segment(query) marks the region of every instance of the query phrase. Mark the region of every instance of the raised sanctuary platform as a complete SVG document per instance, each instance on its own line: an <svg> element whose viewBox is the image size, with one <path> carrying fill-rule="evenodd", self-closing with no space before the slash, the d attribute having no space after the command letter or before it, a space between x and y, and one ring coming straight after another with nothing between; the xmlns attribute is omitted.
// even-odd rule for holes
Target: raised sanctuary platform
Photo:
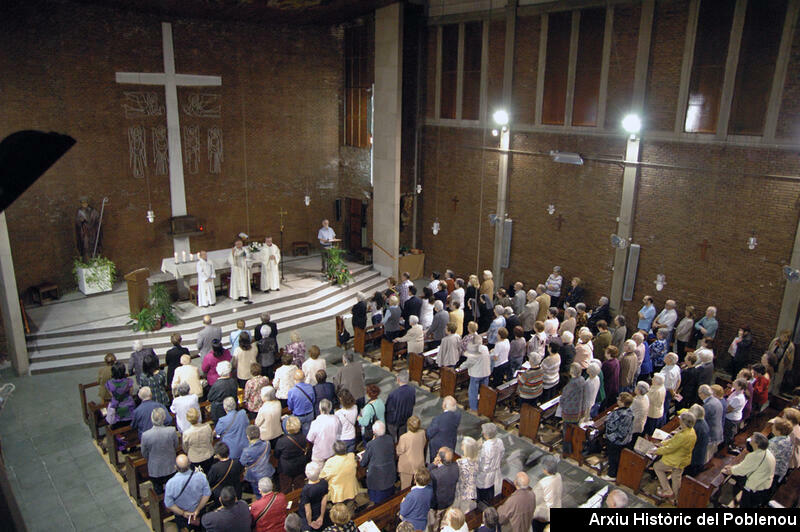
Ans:
<svg viewBox="0 0 800 532"><path fill-rule="evenodd" d="M174 331L183 336L183 344L195 354L194 345L203 315L210 314L216 324L229 331L238 319L245 319L249 330L257 324L261 313L269 312L282 330L319 322L348 311L355 302L355 294L360 291L371 293L385 284L385 278L368 266L348 263L355 280L347 286L332 285L319 274L319 256L289 258L285 263L285 279L280 290L266 294L254 289L251 306L219 295L216 305L205 309L197 307L195 302L181 301L174 303L181 323L152 332L133 332L127 324L129 320L127 294L123 282L110 293L86 297L81 294L70 294L57 303L25 309L36 330L27 337L32 374L101 365L106 353L113 352L119 360L128 360L133 340L141 340L146 347L152 347L161 355L171 344L169 338ZM166 281L163 273L151 277L151 282Z"/></svg>

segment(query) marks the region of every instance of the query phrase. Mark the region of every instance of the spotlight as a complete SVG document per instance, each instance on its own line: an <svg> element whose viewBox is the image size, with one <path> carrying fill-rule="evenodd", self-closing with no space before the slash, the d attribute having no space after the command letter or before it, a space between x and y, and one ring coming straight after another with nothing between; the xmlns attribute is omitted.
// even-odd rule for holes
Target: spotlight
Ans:
<svg viewBox="0 0 800 532"><path fill-rule="evenodd" d="M657 291L662 291L663 289L666 285L665 275L663 274L657 274L655 285Z"/></svg>
<svg viewBox="0 0 800 532"><path fill-rule="evenodd" d="M421 184L417 184L416 188L416 192L417 194L421 194L422 190L422 186Z"/></svg>
<svg viewBox="0 0 800 532"><path fill-rule="evenodd" d="M309 195L306 195L304 198L304 204L307 206L309 206L311 201L311 199Z"/></svg>
<svg viewBox="0 0 800 532"><path fill-rule="evenodd" d="M146 214L146 218L149 223L154 223L155 217L154 211L152 210L148 210Z"/></svg>
<svg viewBox="0 0 800 532"><path fill-rule="evenodd" d="M437 235L439 233L440 229L440 224L438 220L437 220L433 223L432 227L432 231L433 235Z"/></svg>
<svg viewBox="0 0 800 532"><path fill-rule="evenodd" d="M758 244L757 238L756 237L754 233L753 235L748 238L748 243L747 241L748 249L750 250L754 250Z"/></svg>
<svg viewBox="0 0 800 532"><path fill-rule="evenodd" d="M498 129L492 129L491 134L492 132L492 136L496 137L500 134L499 133Z"/></svg>
<svg viewBox="0 0 800 532"><path fill-rule="evenodd" d="M632 113L625 116L622 121L622 126L625 131L632 135L638 134L641 130L641 125L642 125L640 117L637 115Z"/></svg>
<svg viewBox="0 0 800 532"><path fill-rule="evenodd" d="M549 215L553 215L555 211L555 207L553 204L549 204L547 208L547 212Z"/></svg>
<svg viewBox="0 0 800 532"><path fill-rule="evenodd" d="M502 109L499 109L493 113L493 119L495 123L499 126L507 126L509 122L509 116L508 112Z"/></svg>

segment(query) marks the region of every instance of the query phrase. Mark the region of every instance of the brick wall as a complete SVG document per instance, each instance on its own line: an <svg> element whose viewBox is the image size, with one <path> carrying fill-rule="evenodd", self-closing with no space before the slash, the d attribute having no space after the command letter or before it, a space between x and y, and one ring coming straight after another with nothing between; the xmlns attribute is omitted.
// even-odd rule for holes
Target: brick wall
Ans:
<svg viewBox="0 0 800 532"><path fill-rule="evenodd" d="M717 305L721 325L717 350L724 353L739 325L750 324L759 350L765 346L775 330L784 288L781 266L789 261L800 210L800 181L770 176L800 176L800 156L789 150L647 140L646 132L640 160L654 165L640 169L632 239L642 247L633 301L624 303L623 312L633 321L645 293L654 296L660 309L667 298L677 299L681 311L689 303L702 313L707 305ZM514 221L510 268L505 273L505 285L519 279L529 285L544 281L554 264L562 265L566 279L577 275L585 281L590 305L610 291L614 253L608 238L617 229L623 170L621 166L591 159L624 159L625 139L587 135L577 130L556 133L522 132L514 125L533 125L540 17L517 18L512 101L512 149L534 153L510 156L507 211ZM470 149L478 145L497 147L497 139L478 128L426 126L423 139L423 177L426 189L422 219L427 272L451 268L464 276L491 266L494 231L487 218L496 209L497 153ZM673 130L688 8L688 0L657 1L647 82L646 129ZM614 131L629 108L641 10L639 4L615 5L606 128ZM800 79L800 39L795 39L779 122L778 137L793 137ZM546 155L549 149L582 153L586 159L584 166L556 164ZM654 291L656 274L666 273L667 287L661 292ZM490 86L501 86L502 71L490 67ZM754 232L759 243L755 251L747 250L747 239ZM442 232L433 237L429 227L438 216ZM700 244L708 240L707 261L700 260ZM550 203L557 209L551 217L545 210ZM455 208L450 198L456 194L460 200ZM559 231L557 216L564 217Z"/></svg>
<svg viewBox="0 0 800 532"><path fill-rule="evenodd" d="M156 72L163 70L160 17L80 4L42 1L19 3L2 18L0 69L15 74L5 78L0 104L4 110L0 137L20 129L54 130L72 135L78 143L6 212L20 291L46 280L72 285L71 264L75 251L73 220L79 195L88 194L97 208L103 195L109 197L104 224L104 254L113 260L122 273L145 265L157 270L162 257L172 254L172 243L166 232L170 209L168 176L155 174L150 127L165 123L165 117L125 118L125 91L155 92L159 106L164 104L164 91L158 87L124 86L114 82L115 71ZM332 217L340 174L339 139L343 66L341 31L322 27L289 27L200 20L172 20L177 72L222 75L222 87L179 90L179 102L185 106L190 92L218 95L221 105L220 118L197 118L181 110L181 126L200 126L197 172L186 163L187 210L204 224L207 234L192 239L192 249L227 247L240 230L259 236L278 232L278 209L289 210L284 241L314 240L322 216ZM128 127L139 125L146 127L147 175L156 224L144 221L148 205L147 180L134 177L129 164ZM210 174L206 134L211 126L223 130L224 159L220 174ZM301 201L306 192L313 197L308 209Z"/></svg>
<svg viewBox="0 0 800 532"><path fill-rule="evenodd" d="M777 127L776 136L780 138L788 138L796 140L800 137L800 32L795 31L794 38L792 45L790 58L785 80L783 97Z"/></svg>
<svg viewBox="0 0 800 532"><path fill-rule="evenodd" d="M673 131L681 73L682 56L685 43L686 27L688 16L688 0L657 0L655 8L647 82L647 89L645 103L646 127L651 130L664 131Z"/></svg>
<svg viewBox="0 0 800 532"><path fill-rule="evenodd" d="M618 5L614 7L614 14L611 49L609 61L609 71L607 96L606 128L617 129L622 119L630 110L633 86L641 7L638 3L634 5Z"/></svg>

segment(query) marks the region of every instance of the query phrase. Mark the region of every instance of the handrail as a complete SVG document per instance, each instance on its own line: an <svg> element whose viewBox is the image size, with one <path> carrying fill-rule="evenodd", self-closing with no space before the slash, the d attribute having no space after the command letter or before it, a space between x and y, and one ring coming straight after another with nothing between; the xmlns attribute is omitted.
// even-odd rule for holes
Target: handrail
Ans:
<svg viewBox="0 0 800 532"><path fill-rule="evenodd" d="M375 246L376 246L386 254L393 260L396 260L396 257L394 256L379 244L373 240L370 242Z"/></svg>

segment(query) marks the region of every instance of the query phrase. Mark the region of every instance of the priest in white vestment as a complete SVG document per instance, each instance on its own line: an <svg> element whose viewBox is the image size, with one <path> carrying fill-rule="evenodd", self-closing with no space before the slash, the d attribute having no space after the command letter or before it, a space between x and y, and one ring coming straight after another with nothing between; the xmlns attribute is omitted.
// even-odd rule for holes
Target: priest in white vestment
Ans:
<svg viewBox="0 0 800 532"><path fill-rule="evenodd" d="M274 245L271 237L267 237L264 245L260 251L261 261L261 268L260 287L262 291L268 292L272 290L280 290L280 275L279 266L281 258L280 250L277 245Z"/></svg>
<svg viewBox="0 0 800 532"><path fill-rule="evenodd" d="M237 240L228 258L228 261L231 267L230 288L229 294L231 299L243 301L246 303L251 303L250 265L248 262L248 256L247 251L243 246L242 240Z"/></svg>
<svg viewBox="0 0 800 532"><path fill-rule="evenodd" d="M207 251L201 251L198 255L199 257L196 268L197 269L198 283L197 293L198 301L198 306L205 307L216 304L216 296L214 283L216 278L214 265L207 260Z"/></svg>

